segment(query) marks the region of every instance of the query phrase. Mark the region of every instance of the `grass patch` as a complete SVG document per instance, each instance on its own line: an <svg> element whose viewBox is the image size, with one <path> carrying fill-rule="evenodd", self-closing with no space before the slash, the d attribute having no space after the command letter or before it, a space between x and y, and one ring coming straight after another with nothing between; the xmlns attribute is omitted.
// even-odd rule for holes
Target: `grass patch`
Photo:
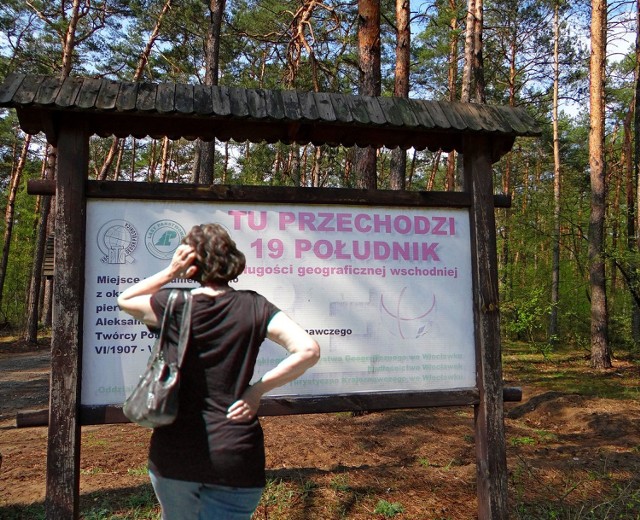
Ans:
<svg viewBox="0 0 640 520"><path fill-rule="evenodd" d="M352 513L356 511L360 511L362 507L374 507L373 504L369 505L369 499L374 495L375 491L366 487L360 487L352 482L349 474L340 472L332 476L328 483L327 489L318 488L317 495L323 497L325 516L315 516L312 518L330 518L338 520L346 520L350 518ZM298 520L296 516L292 515L286 520ZM299 520L306 520L306 517L301 516ZM368 506L361 506L364 502Z"/></svg>
<svg viewBox="0 0 640 520"><path fill-rule="evenodd" d="M100 474L104 472L104 469L99 467L89 467L91 468L80 469L80 474L83 475L96 475Z"/></svg>
<svg viewBox="0 0 640 520"><path fill-rule="evenodd" d="M150 483L139 486L118 492L93 493L81 498L81 520L160 520L160 508Z"/></svg>
<svg viewBox="0 0 640 520"><path fill-rule="evenodd" d="M503 342L503 363L505 378L524 384L543 387L547 390L586 396L594 396L613 399L640 399L640 360L629 357L621 357L613 360L614 368L609 370L596 370L591 368L587 351L577 351L573 348L558 346L545 355L531 351L530 345L523 343Z"/></svg>
<svg viewBox="0 0 640 520"><path fill-rule="evenodd" d="M419 457L418 460L418 464L423 467L426 468L430 467L431 465L429 459L426 457Z"/></svg>
<svg viewBox="0 0 640 520"><path fill-rule="evenodd" d="M510 439L510 442L512 446L532 445L536 443L535 439L531 437L525 436L523 437L515 437Z"/></svg>
<svg viewBox="0 0 640 520"><path fill-rule="evenodd" d="M331 479L330 484L331 489L335 491L344 492L348 492L350 489L349 483L349 479L348 475L342 474L338 474Z"/></svg>
<svg viewBox="0 0 640 520"><path fill-rule="evenodd" d="M161 515L160 508L150 483L132 489L128 489L123 492L90 493L81 504L81 520L159 520Z"/></svg>
<svg viewBox="0 0 640 520"><path fill-rule="evenodd" d="M106 439L97 437L95 432L83 432L82 437L82 441L84 446L88 448L90 447L101 448L105 448L109 445L109 441Z"/></svg>
<svg viewBox="0 0 640 520"><path fill-rule="evenodd" d="M127 474L133 476L144 476L148 475L148 468L146 464L137 468L131 468L127 470Z"/></svg>
<svg viewBox="0 0 640 520"><path fill-rule="evenodd" d="M6 507L0 507L0 517L4 520L23 520L27 519L32 520L46 520L44 504L33 504L31 505L14 505Z"/></svg>
<svg viewBox="0 0 640 520"><path fill-rule="evenodd" d="M302 507L312 494L317 487L316 483L308 479L302 479L294 482L282 479L268 479L257 509L258 513L262 514L264 518L280 518L285 512L295 510Z"/></svg>
<svg viewBox="0 0 640 520"><path fill-rule="evenodd" d="M374 514L379 514L386 518L391 518L403 512L404 510L403 506L398 502L394 502L392 503L385 500L379 500L374 510Z"/></svg>
<svg viewBox="0 0 640 520"><path fill-rule="evenodd" d="M549 479L549 473L545 475L522 458L520 463L512 471L510 477L510 485L513 513L510 517L514 520L640 520L640 481L637 476L629 480L627 474L623 472L617 473L610 471L605 460L602 467L593 469L586 468L569 470Z"/></svg>
<svg viewBox="0 0 640 520"><path fill-rule="evenodd" d="M80 496L80 520L160 520L161 514L157 500L150 484L146 484L141 486L114 491L96 492ZM44 503L27 505L15 505L7 507L0 507L0 519L5 520L46 520Z"/></svg>

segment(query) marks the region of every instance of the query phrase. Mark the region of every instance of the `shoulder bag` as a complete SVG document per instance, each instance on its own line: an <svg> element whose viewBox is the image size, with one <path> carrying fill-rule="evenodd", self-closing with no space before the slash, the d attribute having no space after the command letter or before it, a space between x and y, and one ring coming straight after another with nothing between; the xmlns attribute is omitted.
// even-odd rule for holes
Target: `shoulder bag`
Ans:
<svg viewBox="0 0 640 520"><path fill-rule="evenodd" d="M180 381L180 368L185 354L190 332L192 296L190 290L181 290L173 289L169 296L162 319L159 335L155 342L145 371L132 393L128 396L123 405L124 415L133 422L146 427L153 428L170 424L175 420L178 410L178 397ZM174 311L178 293L183 294L184 304L181 322L179 326L179 340L177 346L168 339L169 319L175 319Z"/></svg>

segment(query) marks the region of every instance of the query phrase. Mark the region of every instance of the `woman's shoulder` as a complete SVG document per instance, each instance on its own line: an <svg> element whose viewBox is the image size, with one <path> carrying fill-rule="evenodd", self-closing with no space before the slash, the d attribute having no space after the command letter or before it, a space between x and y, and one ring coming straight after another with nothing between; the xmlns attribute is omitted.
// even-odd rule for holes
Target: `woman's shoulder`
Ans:
<svg viewBox="0 0 640 520"><path fill-rule="evenodd" d="M269 299L260 293L254 290L248 289L240 289L232 291L238 300L249 303L249 302L253 302L255 305L271 307L277 307Z"/></svg>
<svg viewBox="0 0 640 520"><path fill-rule="evenodd" d="M235 289L229 292L237 298L246 299L267 299L262 295L255 290L247 289Z"/></svg>
<svg viewBox="0 0 640 520"><path fill-rule="evenodd" d="M165 306L172 292L172 288L163 288L151 295L151 301L156 303L163 307Z"/></svg>
<svg viewBox="0 0 640 520"><path fill-rule="evenodd" d="M227 301L237 301L266 300L266 298L255 290L243 289L233 289L214 294L210 294L200 289L191 292L193 296L206 301L216 301L221 303Z"/></svg>

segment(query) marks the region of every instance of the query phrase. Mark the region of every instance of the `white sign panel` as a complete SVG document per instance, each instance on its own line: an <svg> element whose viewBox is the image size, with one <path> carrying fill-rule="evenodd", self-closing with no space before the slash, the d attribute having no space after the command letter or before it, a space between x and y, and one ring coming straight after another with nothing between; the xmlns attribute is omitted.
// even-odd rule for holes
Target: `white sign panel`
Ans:
<svg viewBox="0 0 640 520"><path fill-rule="evenodd" d="M247 267L233 287L259 291L304 327L321 344L322 360L301 378L276 390L270 395L309 395L391 391L441 390L476 387L469 217L467 209L407 208L281 204L261 204L90 199L87 206L87 233L83 347L82 405L122 404L144 369L154 338L144 325L118 310L116 296L131 284L166 267L180 241L193 225L214 222L224 225L247 258ZM255 380L285 357L285 349L266 340L256 365Z"/></svg>

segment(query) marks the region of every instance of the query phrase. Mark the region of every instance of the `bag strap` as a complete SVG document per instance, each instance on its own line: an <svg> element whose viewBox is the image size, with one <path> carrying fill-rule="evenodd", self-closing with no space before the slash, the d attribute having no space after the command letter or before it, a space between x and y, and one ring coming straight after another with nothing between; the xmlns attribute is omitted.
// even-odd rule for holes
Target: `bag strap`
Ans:
<svg viewBox="0 0 640 520"><path fill-rule="evenodd" d="M179 369L182 365L190 335L191 323L192 295L190 290L182 290L182 293L184 302L181 321L179 329L179 334L177 358L177 365ZM173 290L172 293L178 293L178 290Z"/></svg>
<svg viewBox="0 0 640 520"><path fill-rule="evenodd" d="M175 306L177 298L178 292L177 290L172 290L169 295L164 311L163 315L159 334L162 344L164 344L166 340L166 336L168 329L169 320L173 313Z"/></svg>

